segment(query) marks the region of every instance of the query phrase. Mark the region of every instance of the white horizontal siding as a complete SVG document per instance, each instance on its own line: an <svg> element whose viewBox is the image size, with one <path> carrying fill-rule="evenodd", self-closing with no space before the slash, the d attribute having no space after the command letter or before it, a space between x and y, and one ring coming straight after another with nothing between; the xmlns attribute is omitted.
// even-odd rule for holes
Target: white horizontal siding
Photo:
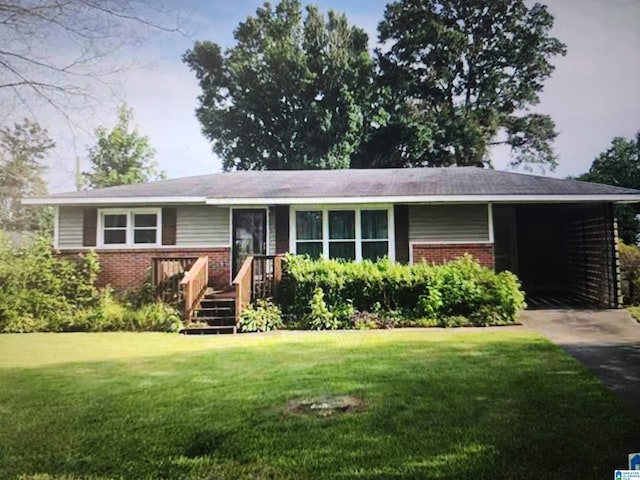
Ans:
<svg viewBox="0 0 640 480"><path fill-rule="evenodd" d="M83 207L59 207L58 224L58 248L81 248L83 245Z"/></svg>
<svg viewBox="0 0 640 480"><path fill-rule="evenodd" d="M229 241L230 230L229 221L229 209L209 206L185 206L183 207L177 207L177 221L176 240L177 246L229 246Z"/></svg>
<svg viewBox="0 0 640 480"><path fill-rule="evenodd" d="M409 207L409 242L486 242L490 240L488 215L488 205L484 204L474 205L415 205Z"/></svg>

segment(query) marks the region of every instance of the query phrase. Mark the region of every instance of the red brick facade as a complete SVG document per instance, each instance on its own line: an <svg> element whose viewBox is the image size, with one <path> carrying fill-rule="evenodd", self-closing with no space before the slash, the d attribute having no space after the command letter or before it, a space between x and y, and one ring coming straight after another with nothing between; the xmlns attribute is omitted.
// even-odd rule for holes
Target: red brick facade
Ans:
<svg viewBox="0 0 640 480"><path fill-rule="evenodd" d="M494 267L494 245L491 243L468 243L464 244L413 244L413 263L419 263L423 261L430 263L444 263L455 259L462 256L466 253L469 253L483 265L493 269Z"/></svg>
<svg viewBox="0 0 640 480"><path fill-rule="evenodd" d="M219 288L226 288L231 284L230 273L231 257L229 248L206 248L194 249L173 247L158 249L135 249L97 250L101 268L97 283L100 287L109 285L116 289L140 287L144 283L146 270L152 265L152 258L163 257L194 257L206 255L209 257L209 284ZM76 256L87 251L72 250L64 250L61 255L69 257Z"/></svg>

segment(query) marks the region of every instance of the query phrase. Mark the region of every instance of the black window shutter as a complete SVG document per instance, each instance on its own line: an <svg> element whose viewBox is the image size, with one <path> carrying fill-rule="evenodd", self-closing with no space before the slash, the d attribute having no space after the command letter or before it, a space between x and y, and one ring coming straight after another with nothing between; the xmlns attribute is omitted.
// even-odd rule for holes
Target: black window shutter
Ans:
<svg viewBox="0 0 640 480"><path fill-rule="evenodd" d="M407 205L394 205L394 216L395 248L396 252L395 253L396 261L400 263L407 264L409 261L409 214Z"/></svg>
<svg viewBox="0 0 640 480"><path fill-rule="evenodd" d="M84 247L96 247L97 229L97 214L98 216L97 208L85 208L83 211L83 243L82 243Z"/></svg>
<svg viewBox="0 0 640 480"><path fill-rule="evenodd" d="M162 209L162 245L176 245L177 233L176 235L177 215L177 209L174 207L166 207Z"/></svg>
<svg viewBox="0 0 640 480"><path fill-rule="evenodd" d="M276 253L279 254L285 253L289 251L289 206L276 206L275 208L276 244Z"/></svg>

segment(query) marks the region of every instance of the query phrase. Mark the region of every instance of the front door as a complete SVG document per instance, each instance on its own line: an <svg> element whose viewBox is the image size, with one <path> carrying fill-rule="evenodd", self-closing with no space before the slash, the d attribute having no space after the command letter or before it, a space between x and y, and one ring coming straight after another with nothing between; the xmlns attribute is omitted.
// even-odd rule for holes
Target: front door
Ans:
<svg viewBox="0 0 640 480"><path fill-rule="evenodd" d="M250 255L262 255L266 254L266 209L233 209L232 229L233 255L233 276L234 278L241 267L246 257Z"/></svg>

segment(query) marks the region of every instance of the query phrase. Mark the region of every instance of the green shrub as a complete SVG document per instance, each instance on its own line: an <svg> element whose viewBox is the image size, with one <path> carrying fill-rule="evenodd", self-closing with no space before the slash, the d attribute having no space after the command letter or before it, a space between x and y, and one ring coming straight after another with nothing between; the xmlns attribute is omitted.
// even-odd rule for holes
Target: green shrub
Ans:
<svg viewBox="0 0 640 480"><path fill-rule="evenodd" d="M282 320L281 311L279 307L269 300L263 299L258 299L255 303L250 305L242 311L239 322L240 330L244 332L264 332L279 329L282 325Z"/></svg>
<svg viewBox="0 0 640 480"><path fill-rule="evenodd" d="M623 302L628 305L636 305L640 304L640 248L635 245L629 245L619 242L619 251L620 267Z"/></svg>
<svg viewBox="0 0 640 480"><path fill-rule="evenodd" d="M4 236L0 234L0 331L8 331L57 330L57 326L63 324L79 310L91 308L99 302L100 292L94 285L99 269L99 265L96 254L91 252L71 260L62 259L56 255L52 248L50 239L46 237L36 237L24 247L17 248Z"/></svg>
<svg viewBox="0 0 640 480"><path fill-rule="evenodd" d="M307 316L307 320L310 327L316 330L334 330L340 327L340 323L335 314L328 309L324 299L324 294L321 288L316 288L310 303L310 310Z"/></svg>
<svg viewBox="0 0 640 480"><path fill-rule="evenodd" d="M128 297L125 301L119 301L109 289L100 290L94 285L100 268L96 252L88 252L71 260L59 257L53 250L50 238L36 237L24 247L18 249L0 234L0 332L24 333L38 331L67 332L133 330L176 331L181 326L180 317L177 311L163 303L150 303L148 285Z"/></svg>
<svg viewBox="0 0 640 480"><path fill-rule="evenodd" d="M468 255L443 265L418 264L410 266L391 262L386 258L378 262L365 261L357 263L323 259L311 261L308 257L287 255L284 264L283 277L278 298L285 314L308 319L310 328L337 328L341 326L353 328L364 328L375 324L377 329L420 324L438 325L450 317L463 317L471 324L480 326L513 323L517 318L518 313L525 305L518 278L508 272L497 274L480 264ZM359 312L374 312L377 316L343 318L336 315L340 312L347 311L352 308Z"/></svg>
<svg viewBox="0 0 640 480"><path fill-rule="evenodd" d="M155 302L144 305L133 312L133 329L139 331L177 332L181 329L183 325L179 312L171 306L161 302Z"/></svg>
<svg viewBox="0 0 640 480"><path fill-rule="evenodd" d="M472 326L473 324L469 319L461 315L455 315L451 316L447 316L443 317L439 320L437 324L438 326L447 328L456 327Z"/></svg>

